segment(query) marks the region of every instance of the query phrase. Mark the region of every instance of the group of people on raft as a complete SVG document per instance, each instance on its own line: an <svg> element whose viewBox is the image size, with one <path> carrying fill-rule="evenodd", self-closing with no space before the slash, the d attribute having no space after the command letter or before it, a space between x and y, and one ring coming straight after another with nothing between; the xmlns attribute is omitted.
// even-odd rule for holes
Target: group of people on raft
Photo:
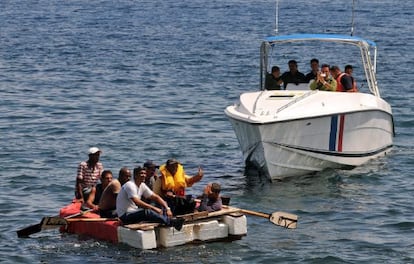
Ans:
<svg viewBox="0 0 414 264"><path fill-rule="evenodd" d="M220 195L221 187L219 183L210 183L205 186L203 193L197 201L185 193L185 189L200 181L203 177L203 171L200 166L195 176L188 176L179 161L175 159L168 159L165 164L159 166L150 160L133 169L133 174L131 180L131 171L126 167L120 168L118 179L114 179L111 170L104 170L102 163L99 161L102 151L96 147L91 147L88 151L89 159L78 164L75 193L76 199L82 203L82 210L92 210L99 213L101 217L110 218L118 217L124 224L138 223L142 221L162 223L175 228L180 231L185 220L174 216L201 211L211 212L221 210L222 202ZM158 170L160 175L156 175Z"/></svg>

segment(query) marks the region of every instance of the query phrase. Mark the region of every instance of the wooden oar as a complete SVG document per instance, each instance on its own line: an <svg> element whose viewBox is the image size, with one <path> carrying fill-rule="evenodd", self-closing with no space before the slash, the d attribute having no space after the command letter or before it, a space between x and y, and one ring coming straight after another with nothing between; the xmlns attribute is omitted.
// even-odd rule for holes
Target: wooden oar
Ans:
<svg viewBox="0 0 414 264"><path fill-rule="evenodd" d="M28 237L33 234L37 233L45 229L54 228L52 227L56 227L59 225L48 225L48 220L52 217L43 217L39 224L32 225L17 231L17 236L20 238L24 237ZM66 217L63 219L69 219L74 217L83 215L84 214L93 210L94 209L89 209L85 211L83 211Z"/></svg>
<svg viewBox="0 0 414 264"><path fill-rule="evenodd" d="M116 218L71 218L51 217L46 217L46 219L44 225L52 227L53 226L58 226L67 225L68 223L79 222L100 222L113 221L117 221L120 219Z"/></svg>
<svg viewBox="0 0 414 264"><path fill-rule="evenodd" d="M271 214L263 213L245 209L241 209L237 208L239 212L250 215L257 216L269 219L269 221L276 225L284 227L289 229L293 229L297 228L297 224L298 216L294 214L283 212L274 212ZM231 207L227 205L223 205L222 208L225 209L229 209L233 207ZM201 199L193 199L196 201L201 203ZM208 214L212 216L212 213Z"/></svg>
<svg viewBox="0 0 414 264"><path fill-rule="evenodd" d="M257 216L269 219L269 221L276 225L291 229L297 228L297 224L298 216L294 214L282 212L274 212L270 214L244 209L239 210L243 213L255 216Z"/></svg>

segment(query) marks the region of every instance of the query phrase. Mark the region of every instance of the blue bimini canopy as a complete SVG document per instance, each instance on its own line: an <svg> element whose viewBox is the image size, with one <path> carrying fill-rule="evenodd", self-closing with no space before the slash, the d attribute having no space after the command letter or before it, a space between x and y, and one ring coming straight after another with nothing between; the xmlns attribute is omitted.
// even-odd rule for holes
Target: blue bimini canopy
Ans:
<svg viewBox="0 0 414 264"><path fill-rule="evenodd" d="M376 44L375 42L358 37L354 36L334 34L294 34L290 35L270 36L263 40L267 42L271 45L278 43L296 42L311 41L317 41L334 42L339 43L352 44L360 47L362 46L375 48Z"/></svg>

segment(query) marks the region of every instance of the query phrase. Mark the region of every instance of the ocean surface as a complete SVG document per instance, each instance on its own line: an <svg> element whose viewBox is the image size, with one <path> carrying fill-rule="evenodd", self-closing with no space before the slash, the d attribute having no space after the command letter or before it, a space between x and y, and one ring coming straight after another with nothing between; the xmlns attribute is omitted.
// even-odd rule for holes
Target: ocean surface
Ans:
<svg viewBox="0 0 414 264"><path fill-rule="evenodd" d="M382 95L393 107L396 135L392 154L351 170L333 170L273 183L245 172L241 152L230 124L223 113L226 106L236 102L240 93L259 89L259 48L262 38L275 32L275 1L226 0L142 1L125 0L109 1L1 0L0 5L0 229L0 263L414 263L414 110L413 106L414 60L413 1L355 0L355 35L376 41L379 47L378 80ZM223 185L223 194L231 196L231 204L243 208L270 213L279 210L299 215L298 229L292 230L283 229L262 218L248 216L248 235L237 241L190 245L158 250L141 250L61 233L56 230L43 231L27 239L17 239L16 230L39 222L43 216L53 216L72 199L78 162L87 159L87 148L98 145L103 151L101 162L116 175L122 166L135 167L150 158L161 164L173 156L183 163L188 174L195 174L199 165L205 170L205 177L189 193L200 194L205 183L217 181ZM314 33L323 32L350 33L352 17L352 1L327 0L313 1L302 0L279 2L279 33ZM308 56L299 61L299 69L304 72L309 71Z"/></svg>

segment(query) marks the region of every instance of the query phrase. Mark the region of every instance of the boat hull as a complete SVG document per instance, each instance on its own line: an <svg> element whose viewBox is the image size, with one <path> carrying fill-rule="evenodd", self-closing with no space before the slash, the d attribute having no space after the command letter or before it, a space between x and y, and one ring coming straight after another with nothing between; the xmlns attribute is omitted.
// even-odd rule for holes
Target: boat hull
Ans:
<svg viewBox="0 0 414 264"><path fill-rule="evenodd" d="M376 76L377 46L375 42L360 37L336 34L292 34L269 36L262 41L260 48L260 91L242 93L237 104L226 108L225 113L230 120L240 144L246 163L251 163L260 169L271 179L277 179L320 171L327 168L337 168L358 166L373 158L386 154L393 146L394 127L391 106L381 97ZM294 81L290 78L281 78L283 82L283 90L270 90L269 82L270 72L274 65L282 65L287 62L289 66L296 63L295 58L304 58L322 49L318 57L322 61L334 61L340 65L352 59L356 64L352 65L360 72L355 74L359 84L353 83L353 92L339 92L352 81L345 75L339 74L338 66L321 65L321 69L328 67L329 74L324 70L325 76L319 75L308 83L298 79ZM332 88L333 82L329 85L332 77L337 79L337 86ZM361 59L357 59L358 53Z"/></svg>
<svg viewBox="0 0 414 264"><path fill-rule="evenodd" d="M339 113L319 109L323 115L316 116L308 115L303 115L299 118L276 118L262 122L258 122L259 119L244 118L245 113L239 115L239 108L246 109L240 106L231 106L226 109L226 114L229 118L239 142L246 164L251 164L272 180L281 179L287 177L302 175L320 171L329 168L350 168L361 165L374 158L384 155L392 149L394 132L392 116L387 107L381 107L366 109L355 107L351 111ZM307 100L312 101L319 100L310 96ZM282 111L290 111L288 107ZM305 103L303 109L307 108Z"/></svg>

